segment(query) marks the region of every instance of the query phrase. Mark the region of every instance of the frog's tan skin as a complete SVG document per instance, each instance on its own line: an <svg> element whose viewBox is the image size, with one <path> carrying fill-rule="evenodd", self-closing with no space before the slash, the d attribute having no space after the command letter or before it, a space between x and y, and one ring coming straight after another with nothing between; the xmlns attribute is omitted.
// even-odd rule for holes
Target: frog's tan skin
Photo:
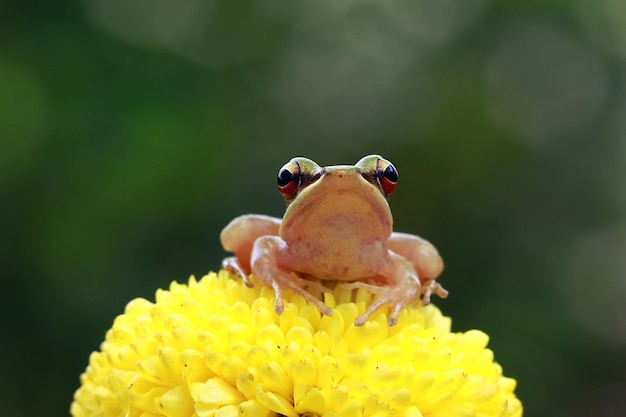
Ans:
<svg viewBox="0 0 626 417"><path fill-rule="evenodd" d="M422 299L422 305L429 305L431 293L444 298L449 294L435 280L443 269L443 262L434 246L426 240L414 235L392 232L392 216L386 197L394 190L397 180L397 172L392 164L378 155L370 155L363 158L354 166L344 165L321 167L308 158L293 158L279 172L279 189L286 199L287 207L283 220L263 215L243 215L230 222L221 232L221 242L226 251L234 252L235 256L224 259L223 266L239 274L248 286L253 286L247 276L251 273L275 291L275 312L281 315L283 308L282 289L293 290L314 304L323 314L332 315L332 310L304 288L308 287L323 291L330 291L321 284L300 276L311 276L324 280L346 281L344 287L350 289L363 288L379 296L355 321L355 325L363 325L376 310L384 304L392 307L388 320L390 326L395 324L401 309Z"/></svg>

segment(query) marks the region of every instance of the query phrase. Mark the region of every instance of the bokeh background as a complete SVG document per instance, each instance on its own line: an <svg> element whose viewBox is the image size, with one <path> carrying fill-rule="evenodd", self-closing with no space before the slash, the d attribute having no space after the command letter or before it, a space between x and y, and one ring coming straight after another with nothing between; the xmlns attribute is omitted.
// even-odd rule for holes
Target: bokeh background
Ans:
<svg viewBox="0 0 626 417"><path fill-rule="evenodd" d="M354 162L368 153L379 153L394 162L400 173L400 185L391 200L397 230L423 235L436 244L448 265L440 281L452 292L449 300L435 300L457 331L479 328L491 336L490 345L507 376L516 377L526 416L626 416L626 16L626 3L619 0L461 0L339 1L93 0L48 2L27 0L0 3L0 367L0 416L65 416L90 352L97 349L114 317L135 297L153 299L155 289L218 269L223 253L218 238L221 228L234 216L250 212L280 216L285 206L275 187L276 172L291 156L306 155L323 165Z"/></svg>

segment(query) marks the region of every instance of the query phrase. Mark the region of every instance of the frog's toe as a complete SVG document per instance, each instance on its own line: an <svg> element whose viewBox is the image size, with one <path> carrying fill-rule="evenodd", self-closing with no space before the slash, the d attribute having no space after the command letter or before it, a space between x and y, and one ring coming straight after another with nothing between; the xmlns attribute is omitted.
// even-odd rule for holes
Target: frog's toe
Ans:
<svg viewBox="0 0 626 417"><path fill-rule="evenodd" d="M332 291L319 283L298 277L296 274L290 274L288 280L281 280L280 284L276 283L282 286L286 289L290 289L301 296L308 301L316 306L319 311L323 314L329 316L333 315L332 309L321 300L306 290L305 287L311 287L319 290L322 292L330 292Z"/></svg>
<svg viewBox="0 0 626 417"><path fill-rule="evenodd" d="M328 306L322 302L321 302L318 300L315 302L316 306L321 313L327 316L333 316L333 310Z"/></svg>
<svg viewBox="0 0 626 417"><path fill-rule="evenodd" d="M400 312L403 307L402 304L397 303L394 307L391 313L388 318L388 322L389 326L393 326L397 324L398 319Z"/></svg>
<svg viewBox="0 0 626 417"><path fill-rule="evenodd" d="M362 283L364 282L354 281L356 282L344 283L340 284L341 288L349 290L359 289L363 289L372 294L383 294L386 290L385 286Z"/></svg>
<svg viewBox="0 0 626 417"><path fill-rule="evenodd" d="M367 284L357 283L349 284L354 287L357 284L356 288L365 288L369 291L378 294L377 298L369 305L364 313L355 320L355 325L363 325L376 310L385 305L390 307L388 322L390 326L396 325L402 308L415 304L419 299L421 294L421 288L419 280L415 279L407 279L392 286L376 286Z"/></svg>
<svg viewBox="0 0 626 417"><path fill-rule="evenodd" d="M314 278L303 278L292 272L290 280L294 283L297 284L301 287L306 288L312 288L322 293L327 292L332 294L333 290L325 286Z"/></svg>
<svg viewBox="0 0 626 417"><path fill-rule="evenodd" d="M281 299L276 298L274 305L274 310L277 315L281 315L283 313L284 309L284 305L281 297Z"/></svg>
<svg viewBox="0 0 626 417"><path fill-rule="evenodd" d="M388 304L383 298L379 298L369 306L363 314L358 317L354 322L355 326L360 326L364 325L377 310L384 304ZM405 305L402 303L396 303L391 311L387 319L389 326L393 326L397 324L400 312Z"/></svg>
<svg viewBox="0 0 626 417"><path fill-rule="evenodd" d="M317 298L303 289L299 287L296 291L307 300L316 306L319 311L323 314L327 316L333 316L333 310L321 300Z"/></svg>
<svg viewBox="0 0 626 417"><path fill-rule="evenodd" d="M222 264L222 268L227 270L235 274L240 276L244 282L245 285L250 288L254 287L254 284L250 280L248 276L241 265L239 261L235 256L231 256L223 259Z"/></svg>
<svg viewBox="0 0 626 417"><path fill-rule="evenodd" d="M449 292L443 288L437 281L433 280L423 287L422 294L422 303L421 301L422 306L425 306L431 303L431 295L434 294L438 295L441 298L447 298Z"/></svg>
<svg viewBox="0 0 626 417"><path fill-rule="evenodd" d="M386 303L386 297L380 296L375 300L366 308L365 312L355 319L354 326L361 326L365 324L370 318L382 305Z"/></svg>

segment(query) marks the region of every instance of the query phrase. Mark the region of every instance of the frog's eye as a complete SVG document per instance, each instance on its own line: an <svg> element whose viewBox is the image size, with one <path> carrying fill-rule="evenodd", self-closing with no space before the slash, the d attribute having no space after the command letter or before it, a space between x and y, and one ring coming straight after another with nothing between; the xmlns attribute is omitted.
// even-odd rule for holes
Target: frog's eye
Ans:
<svg viewBox="0 0 626 417"><path fill-rule="evenodd" d="M291 160L280 169L278 173L277 180L278 189L287 201L288 203L295 198L301 189L309 184L319 177L321 169L315 162L307 158L299 157Z"/></svg>
<svg viewBox="0 0 626 417"><path fill-rule="evenodd" d="M378 167L377 171L378 175L378 179L381 187L386 195L390 195L395 189L397 185L398 179L398 173L395 167L388 160L380 159L378 163Z"/></svg>
<svg viewBox="0 0 626 417"><path fill-rule="evenodd" d="M298 187L300 180L300 169L299 165L292 160L281 168L278 173L277 182L278 188L282 195L287 199L293 198L297 194Z"/></svg>
<svg viewBox="0 0 626 417"><path fill-rule="evenodd" d="M392 163L378 155L368 155L359 160L356 165L360 170L363 177L371 183L378 186L382 192L386 196L390 195L396 188L398 179L398 172Z"/></svg>

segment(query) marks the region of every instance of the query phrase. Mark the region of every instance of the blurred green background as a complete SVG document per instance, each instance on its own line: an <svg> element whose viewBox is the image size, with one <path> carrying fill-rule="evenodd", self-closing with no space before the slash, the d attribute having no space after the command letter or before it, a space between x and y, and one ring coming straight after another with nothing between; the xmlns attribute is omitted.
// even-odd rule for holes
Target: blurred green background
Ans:
<svg viewBox="0 0 626 417"><path fill-rule="evenodd" d="M81 373L115 317L133 297L154 298L155 289L218 269L223 253L218 238L221 228L234 216L250 212L280 216L285 206L275 187L276 172L291 156L306 155L323 165L354 162L368 153L379 153L394 162L400 173L400 185L391 200L397 230L419 234L436 243L447 264L441 282L452 293L449 299L435 301L459 332L477 327L491 335L490 345L508 377L516 377L526 416L623 416L626 404L626 8L620 0L555 0L513 1L477 0L331 1L90 0L49 2L26 0L0 4L0 263L0 416L66 416Z"/></svg>

